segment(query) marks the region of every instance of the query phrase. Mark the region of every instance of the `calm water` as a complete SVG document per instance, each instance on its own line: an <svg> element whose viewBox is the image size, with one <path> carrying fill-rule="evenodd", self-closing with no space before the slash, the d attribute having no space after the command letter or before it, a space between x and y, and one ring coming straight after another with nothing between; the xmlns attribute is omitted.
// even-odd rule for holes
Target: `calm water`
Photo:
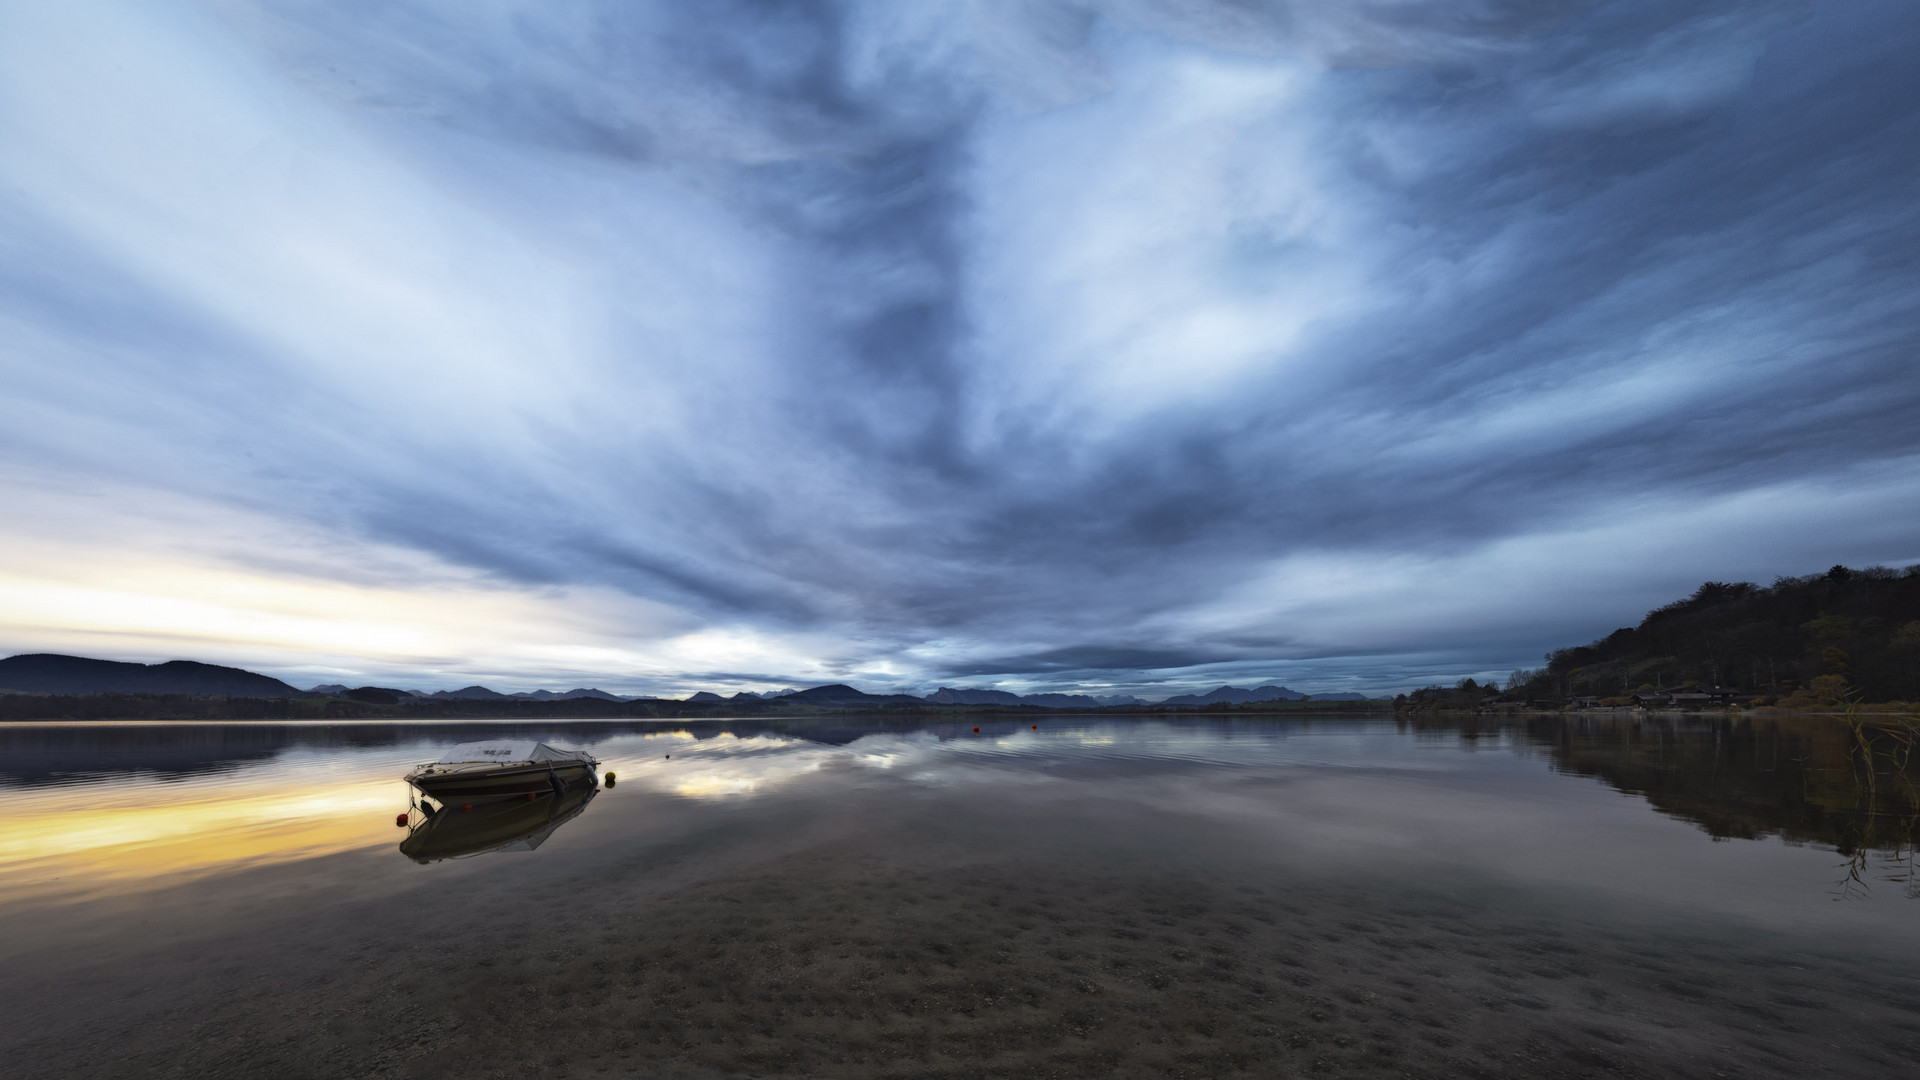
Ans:
<svg viewBox="0 0 1920 1080"><path fill-rule="evenodd" d="M1834 721L1558 720L1422 728L1385 720L1054 719L951 724L871 721L539 724L0 725L0 987L11 1004L0 1037L28 1075L509 1075L522 1065L549 1075L1349 1075L1880 1075L1920 1044L1920 907L1911 788L1896 768L1865 772ZM618 781L580 805L489 808L432 822L435 862L402 855L405 770L456 741L512 735L591 749Z"/></svg>

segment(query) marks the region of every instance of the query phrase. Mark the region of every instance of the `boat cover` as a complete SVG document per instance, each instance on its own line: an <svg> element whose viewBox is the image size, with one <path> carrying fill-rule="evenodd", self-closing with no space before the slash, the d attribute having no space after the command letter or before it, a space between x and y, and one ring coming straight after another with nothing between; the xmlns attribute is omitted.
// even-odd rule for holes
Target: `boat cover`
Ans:
<svg viewBox="0 0 1920 1080"><path fill-rule="evenodd" d="M485 741L459 744L446 751L436 762L444 764L483 762L516 763L521 762L588 762L593 759L584 751L559 749L539 741Z"/></svg>

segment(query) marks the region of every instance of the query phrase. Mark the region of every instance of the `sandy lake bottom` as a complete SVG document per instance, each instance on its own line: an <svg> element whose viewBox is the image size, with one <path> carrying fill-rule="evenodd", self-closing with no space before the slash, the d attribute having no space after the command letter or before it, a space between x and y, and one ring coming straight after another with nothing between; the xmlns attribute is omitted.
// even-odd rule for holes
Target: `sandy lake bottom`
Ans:
<svg viewBox="0 0 1920 1080"><path fill-rule="evenodd" d="M1049 719L955 724L851 720L767 724L11 726L0 732L0 1000L0 1060L8 1077L1890 1077L1920 1061L1920 907L1912 875L1912 824L1880 790L1851 793L1824 728L1691 719L1418 728L1388 720ZM401 772L448 744L497 732L592 749L620 778L535 846L422 864L400 854Z"/></svg>

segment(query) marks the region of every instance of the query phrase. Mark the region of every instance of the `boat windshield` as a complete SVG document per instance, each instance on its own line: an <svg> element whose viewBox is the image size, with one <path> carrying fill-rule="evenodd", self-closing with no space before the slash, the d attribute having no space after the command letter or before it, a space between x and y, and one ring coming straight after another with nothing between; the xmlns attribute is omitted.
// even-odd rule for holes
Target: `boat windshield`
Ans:
<svg viewBox="0 0 1920 1080"><path fill-rule="evenodd" d="M539 741L485 741L460 744L449 749L436 762L442 764L485 762L502 763L535 762L586 762L592 760L586 752L556 748Z"/></svg>

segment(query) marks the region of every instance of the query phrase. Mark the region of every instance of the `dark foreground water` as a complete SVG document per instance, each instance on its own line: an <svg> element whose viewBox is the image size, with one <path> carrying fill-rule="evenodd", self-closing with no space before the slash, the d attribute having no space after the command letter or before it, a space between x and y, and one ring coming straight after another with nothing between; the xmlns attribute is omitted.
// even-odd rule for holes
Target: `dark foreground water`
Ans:
<svg viewBox="0 0 1920 1080"><path fill-rule="evenodd" d="M1707 722L1678 718L1415 727L1384 720L1050 719L931 725L902 721L377 725L0 725L0 1072L9 1077L958 1077L962 1076L1871 1077L1909 1076L1920 1056L1920 904L1913 875L1913 792L1898 768L1867 768L1837 720ZM593 749L619 781L589 799L488 808L402 830L403 771L455 741L511 734Z"/></svg>

